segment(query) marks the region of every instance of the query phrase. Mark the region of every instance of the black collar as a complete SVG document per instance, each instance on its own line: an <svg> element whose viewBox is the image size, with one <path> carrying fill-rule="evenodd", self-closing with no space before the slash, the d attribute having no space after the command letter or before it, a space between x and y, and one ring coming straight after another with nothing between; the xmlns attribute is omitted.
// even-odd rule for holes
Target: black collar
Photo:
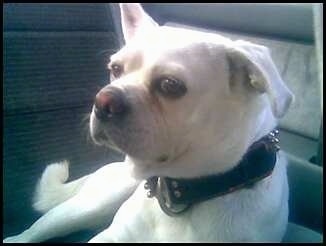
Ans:
<svg viewBox="0 0 326 246"><path fill-rule="evenodd" d="M278 134L278 130L274 130L256 142L252 144L237 166L231 170L221 174L198 178L188 179L180 178L158 177L157 176L149 178L145 184L145 189L148 189L148 197L156 197L163 211L168 215L173 216L182 212L183 212L193 204L199 202L223 195L244 188L250 188L257 182L268 176L272 173L276 160L276 153L279 149L278 143L279 141L276 136Z"/></svg>

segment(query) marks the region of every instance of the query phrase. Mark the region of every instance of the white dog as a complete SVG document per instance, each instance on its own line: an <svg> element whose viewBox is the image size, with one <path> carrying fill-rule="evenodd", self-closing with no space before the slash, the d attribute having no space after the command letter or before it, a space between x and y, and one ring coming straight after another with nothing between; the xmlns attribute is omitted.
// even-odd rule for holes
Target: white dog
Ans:
<svg viewBox="0 0 326 246"><path fill-rule="evenodd" d="M276 145L275 131L276 119L282 117L294 97L282 80L273 63L267 48L244 41L234 41L215 34L157 25L143 10L139 4L120 4L123 33L126 44L121 50L112 56L108 66L111 71L111 83L100 90L96 96L91 116L90 127L91 136L97 144L112 146L127 154L124 163L112 163L89 175L65 184L68 176L68 166L66 162L48 165L39 183L33 207L46 213L28 229L19 235L7 238L4 242L39 242L86 228L102 225L114 216L112 223L108 228L90 240L90 242L200 242L209 241L228 242L281 241L286 230L288 217L288 187L286 171L286 161Z"/></svg>

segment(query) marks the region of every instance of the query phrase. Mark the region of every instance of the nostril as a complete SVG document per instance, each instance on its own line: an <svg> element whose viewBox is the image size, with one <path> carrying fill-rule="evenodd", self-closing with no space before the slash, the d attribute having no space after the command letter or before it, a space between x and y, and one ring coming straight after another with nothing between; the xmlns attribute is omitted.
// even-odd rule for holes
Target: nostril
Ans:
<svg viewBox="0 0 326 246"><path fill-rule="evenodd" d="M97 94L95 100L95 105L98 109L103 110L109 109L111 104L112 98L113 97L109 94L101 91L98 93Z"/></svg>
<svg viewBox="0 0 326 246"><path fill-rule="evenodd" d="M113 90L109 90L105 91L105 90L98 92L95 98L95 113L97 117L101 119L108 118L118 115L120 115L125 112L127 107L123 93L121 92L117 89Z"/></svg>

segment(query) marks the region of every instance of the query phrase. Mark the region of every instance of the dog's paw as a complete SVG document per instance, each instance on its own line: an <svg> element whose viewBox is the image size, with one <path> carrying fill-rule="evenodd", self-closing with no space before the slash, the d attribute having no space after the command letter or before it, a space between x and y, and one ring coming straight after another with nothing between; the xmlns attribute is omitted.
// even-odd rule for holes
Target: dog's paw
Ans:
<svg viewBox="0 0 326 246"><path fill-rule="evenodd" d="M21 235L18 235L14 236L8 237L3 240L3 243L25 243L27 242Z"/></svg>

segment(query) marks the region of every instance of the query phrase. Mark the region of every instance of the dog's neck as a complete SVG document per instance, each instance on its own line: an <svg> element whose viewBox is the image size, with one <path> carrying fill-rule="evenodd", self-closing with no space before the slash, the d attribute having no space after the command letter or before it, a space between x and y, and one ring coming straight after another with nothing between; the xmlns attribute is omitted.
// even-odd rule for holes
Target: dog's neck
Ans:
<svg viewBox="0 0 326 246"><path fill-rule="evenodd" d="M273 130L269 134L252 144L242 159L235 168L219 175L212 175L205 177L190 179L180 179L165 177L159 177L155 176L148 179L145 185L145 189L149 190L147 195L150 197L156 197L163 211L168 215L173 216L185 211L193 204L230 193L243 188L250 188L259 181L270 175L272 172L276 162L276 153L279 149L277 136L278 132L277 130Z"/></svg>

